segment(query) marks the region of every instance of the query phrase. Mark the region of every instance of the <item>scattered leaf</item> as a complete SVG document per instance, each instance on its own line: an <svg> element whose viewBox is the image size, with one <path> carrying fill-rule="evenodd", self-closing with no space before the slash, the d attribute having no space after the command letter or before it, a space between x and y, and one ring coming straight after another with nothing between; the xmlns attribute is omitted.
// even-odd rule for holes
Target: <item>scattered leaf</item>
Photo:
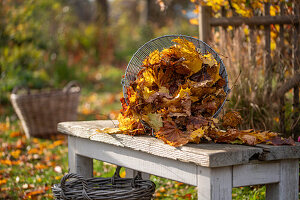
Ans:
<svg viewBox="0 0 300 200"><path fill-rule="evenodd" d="M0 179L0 185L6 184L7 182L7 180L5 179Z"/></svg>
<svg viewBox="0 0 300 200"><path fill-rule="evenodd" d="M10 136L11 138L20 136L23 134L19 131L14 131L12 132L11 132Z"/></svg>
<svg viewBox="0 0 300 200"><path fill-rule="evenodd" d="M14 150L16 151L12 151L11 154L15 159L18 159L21 153L21 151L19 150Z"/></svg>

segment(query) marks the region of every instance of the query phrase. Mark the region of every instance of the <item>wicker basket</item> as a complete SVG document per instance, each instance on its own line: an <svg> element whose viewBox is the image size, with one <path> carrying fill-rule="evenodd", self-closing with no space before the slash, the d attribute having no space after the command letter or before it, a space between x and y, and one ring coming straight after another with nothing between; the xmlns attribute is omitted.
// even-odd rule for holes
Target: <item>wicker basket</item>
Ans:
<svg viewBox="0 0 300 200"><path fill-rule="evenodd" d="M75 81L71 81L61 90L54 90L35 92L31 92L28 88L24 87L15 87L12 92L11 96L11 100L13 107L19 118L21 122L26 135L26 137L39 137L46 138L52 135L58 134L57 129L57 123L64 121L73 121L77 119L77 108L79 101L80 91L80 87ZM25 94L20 91L26 90Z"/></svg>
<svg viewBox="0 0 300 200"><path fill-rule="evenodd" d="M102 177L88 178L86 179L78 174L70 173L64 176L61 180L61 184L56 184L52 187L52 191L54 196L56 200L72 199L76 199L102 200L106 199L113 200L151 200L155 191L155 185L152 181L148 180L142 180L140 171L135 178L120 178L119 172L122 167L118 166L113 177L109 178L100 178Z"/></svg>

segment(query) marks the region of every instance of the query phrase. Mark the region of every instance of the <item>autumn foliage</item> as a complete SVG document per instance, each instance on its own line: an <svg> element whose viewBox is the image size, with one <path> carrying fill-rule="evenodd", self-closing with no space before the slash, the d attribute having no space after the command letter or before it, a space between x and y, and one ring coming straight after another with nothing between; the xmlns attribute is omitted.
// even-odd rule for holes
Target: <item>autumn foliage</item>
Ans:
<svg viewBox="0 0 300 200"><path fill-rule="evenodd" d="M107 130L105 132L119 132L132 135L152 134L166 143L173 146L180 146L190 142L198 143L204 140L208 141L254 145L262 142L275 143L283 143L281 138L273 140L279 136L275 133L250 130L241 131L236 128L242 121L242 117L236 112L229 112L223 118L223 125L227 130L223 131L218 128L220 125L216 119L212 117L221 106L226 98L226 94L223 89L226 83L224 78L219 75L219 71L220 65L210 53L204 54L198 52L193 43L183 39L178 39L173 40L176 44L167 49L161 51L155 50L143 61L143 65L135 80L127 88L127 98L121 98L122 107L121 112L118 118L119 122L119 129Z"/></svg>

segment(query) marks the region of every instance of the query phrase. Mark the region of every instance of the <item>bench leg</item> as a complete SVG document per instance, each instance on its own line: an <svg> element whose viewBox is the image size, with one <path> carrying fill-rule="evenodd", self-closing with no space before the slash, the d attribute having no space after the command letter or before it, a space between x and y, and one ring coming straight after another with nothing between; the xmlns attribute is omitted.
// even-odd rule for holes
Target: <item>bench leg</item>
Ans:
<svg viewBox="0 0 300 200"><path fill-rule="evenodd" d="M207 168L198 166L197 169L197 177L198 199L201 200L231 200L232 198L232 168L231 166L227 167L211 168Z"/></svg>
<svg viewBox="0 0 300 200"><path fill-rule="evenodd" d="M299 163L298 159L293 159L295 160L282 160L280 163L280 178L279 183L270 184L266 185L266 200L298 200L299 170Z"/></svg>
<svg viewBox="0 0 300 200"><path fill-rule="evenodd" d="M69 136L68 139L68 161L70 173L77 173L87 178L92 177L93 175L93 159L91 158L85 157L78 154L77 155L76 148L76 138L72 136Z"/></svg>
<svg viewBox="0 0 300 200"><path fill-rule="evenodd" d="M126 178L132 178L136 176L137 175L137 171L136 170L128 169L130 168L125 168L126 174ZM142 179L147 180L151 179L150 178L150 174L146 173L142 173L144 172L140 173L142 174Z"/></svg>

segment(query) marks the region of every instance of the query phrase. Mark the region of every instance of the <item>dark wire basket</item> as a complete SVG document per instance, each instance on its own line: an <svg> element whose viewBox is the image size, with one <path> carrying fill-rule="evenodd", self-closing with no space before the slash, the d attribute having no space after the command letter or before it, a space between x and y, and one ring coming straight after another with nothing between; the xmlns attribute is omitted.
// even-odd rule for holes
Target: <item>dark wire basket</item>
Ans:
<svg viewBox="0 0 300 200"><path fill-rule="evenodd" d="M224 105L226 101L228 95L230 91L228 84L228 79L226 69L224 64L222 60L216 52L208 45L204 42L196 38L188 36L182 35L166 35L151 40L146 43L137 50L129 62L126 69L124 78L122 79L123 93L126 102L127 96L126 89L130 84L131 82L135 81L138 73L142 68L143 62L149 55L151 53L156 50L160 51L166 48L168 48L176 44L176 42L171 41L178 38L185 39L193 43L197 49L197 51L203 54L211 53L218 63L220 63L219 75L224 78L226 83L224 87L224 92L226 93L226 97L221 105L213 116L213 117L217 117Z"/></svg>
<svg viewBox="0 0 300 200"><path fill-rule="evenodd" d="M132 178L122 178L119 176L121 167L118 166L113 176L114 177L106 178L97 177L91 178L85 178L78 174L70 173L65 175L61 180L61 184L56 184L52 187L52 191L54 196L56 200L65 200L69 199L76 200L82 199L95 200L151 200L155 191L155 185L152 181L148 180L143 180L139 171L136 177Z"/></svg>

